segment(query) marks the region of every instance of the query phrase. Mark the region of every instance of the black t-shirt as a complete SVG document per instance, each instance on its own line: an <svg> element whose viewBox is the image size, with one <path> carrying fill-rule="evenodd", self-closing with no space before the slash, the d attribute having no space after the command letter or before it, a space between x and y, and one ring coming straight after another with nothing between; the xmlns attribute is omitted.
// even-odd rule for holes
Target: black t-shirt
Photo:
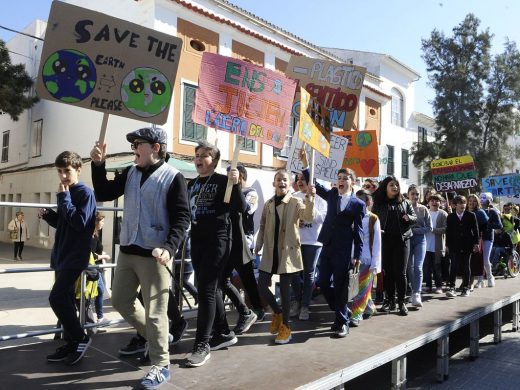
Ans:
<svg viewBox="0 0 520 390"><path fill-rule="evenodd" d="M245 211L246 203L238 185L234 185L233 188L230 203L224 203L224 197L228 180L227 176L215 173L206 177L198 177L192 180L188 185L189 201L191 213L192 225L192 236L203 236L212 235L225 232L229 230L229 213L231 209L241 212Z"/></svg>
<svg viewBox="0 0 520 390"><path fill-rule="evenodd" d="M396 200L391 200L387 203L388 211L387 218L385 228L384 226L385 237L401 237L399 215L399 202Z"/></svg>

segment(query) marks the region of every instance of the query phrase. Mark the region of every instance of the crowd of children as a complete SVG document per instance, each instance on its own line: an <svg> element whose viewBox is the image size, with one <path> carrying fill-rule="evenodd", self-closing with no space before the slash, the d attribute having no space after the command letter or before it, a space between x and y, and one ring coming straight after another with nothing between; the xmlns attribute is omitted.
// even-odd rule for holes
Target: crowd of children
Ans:
<svg viewBox="0 0 520 390"><path fill-rule="evenodd" d="M104 216L96 212L96 201L112 200L124 194L125 210L112 294L112 305L139 333L120 353L124 355L144 352L152 367L141 382L143 388L156 389L171 378L168 345L179 341L188 325L177 310L177 300L171 290L171 268L174 255L180 251L188 230L191 246L191 257L196 279L197 321L194 346L185 366L197 367L207 363L211 351L237 344L237 335L245 332L271 308L270 330L277 345L291 342L290 317L309 320L311 297L319 290L334 315L331 337L342 338L377 311L408 316L408 305L423 307L421 296L425 292L466 297L474 288L495 286L491 265L504 253L510 253L520 240L518 207L507 203L501 213L493 206L491 193L483 193L480 197L449 194L449 201L432 190L421 204L419 188L413 184L404 195L397 177L389 176L380 183L368 179L360 190L354 190L355 176L351 170L340 169L333 187L310 182L307 158L303 150L299 155L305 169L296 176L297 192L292 192L292 173L282 170L276 171L273 181L274 195L263 205L255 246L252 239L255 230L252 222L258 199L256 192L246 186L247 174L246 168L228 169L228 175L216 173L221 153L215 145L202 140L195 148L195 165L198 176L187 184L181 173L167 164L166 133L159 128L143 128L126 135L135 155L135 164L109 181L105 167L106 144L96 144L91 152L94 192L78 181L82 159L74 152L64 152L55 160L60 180L57 211L42 209L38 215L57 229L51 264L56 271L56 279L49 298L51 306L65 329L67 343L46 359L74 364L83 357L92 340L79 323L74 302L74 284L87 265L91 252L98 263L109 258L100 245L99 236ZM239 313L237 325L231 331L226 317L224 294L230 297ZM246 294L246 301L231 283L232 270L238 271ZM357 289L349 295L352 268L358 270ZM100 279L97 315L102 318L103 280ZM278 275L280 298L273 295L272 276ZM256 281L253 267L255 255L260 258ZM227 186L231 188L230 201L224 201ZM463 283L457 288L455 281L460 273ZM374 285L382 293L372 298Z"/></svg>

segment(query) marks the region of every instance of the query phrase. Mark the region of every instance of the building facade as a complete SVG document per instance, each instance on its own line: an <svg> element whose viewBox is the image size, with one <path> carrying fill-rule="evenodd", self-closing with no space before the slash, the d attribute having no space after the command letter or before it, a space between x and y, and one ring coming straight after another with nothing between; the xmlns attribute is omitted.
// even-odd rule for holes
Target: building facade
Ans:
<svg viewBox="0 0 520 390"><path fill-rule="evenodd" d="M246 60L273 70L284 71L292 54L348 62L367 67L368 71L361 94L356 123L357 129L377 129L380 148L380 176L392 173L403 179L403 184L417 181L417 171L412 165L408 152L417 135L413 117L414 107L414 83L420 75L388 55L318 47L226 1L220 0L110 0L67 0L68 3L98 11L176 36L184 40L167 123L162 126L168 133L168 150L178 160L191 161L197 140L206 139L217 144L222 154L222 170L228 165L236 140L234 135L196 124L191 120L202 54L206 51ZM53 167L54 157L64 150L73 150L87 158L97 138L101 127L102 113L49 101L43 100L25 113L15 123L6 115L0 115L0 131L2 135L2 160L0 164L0 201L54 204L58 181ZM277 150L270 146L245 139L238 140L241 147L239 161L248 168L250 184L260 192L260 205L273 194L272 186L274 171L285 166L285 152L290 145L295 124L292 120L284 150ZM109 155L108 166L119 166L132 161L133 157L125 133L151 124L111 115L109 119L106 139ZM18 35L7 43L13 63L23 63L31 76L36 79L43 41L22 35ZM25 209L26 219L30 224L33 238L31 245L48 247L52 245L53 231L37 221L35 209ZM0 239L7 241L7 224L16 210L0 206ZM23 31L32 36L44 38L46 22L35 21ZM80 179L90 186L90 164L86 162ZM187 177L195 176L194 170L180 168ZM111 230L110 217L104 230Z"/></svg>

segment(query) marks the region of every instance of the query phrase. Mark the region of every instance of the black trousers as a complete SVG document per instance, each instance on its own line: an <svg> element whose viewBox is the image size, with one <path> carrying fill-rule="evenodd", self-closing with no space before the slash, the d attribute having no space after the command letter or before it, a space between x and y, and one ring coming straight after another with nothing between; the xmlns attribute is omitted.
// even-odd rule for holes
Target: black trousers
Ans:
<svg viewBox="0 0 520 390"><path fill-rule="evenodd" d="M432 272L433 274L433 279L436 288L442 288L442 282L441 263L435 263L435 256L436 256L435 252L431 252L427 251L425 256L425 260L423 265L423 269L424 281L427 287L432 288L433 284L432 283Z"/></svg>
<svg viewBox="0 0 520 390"><path fill-rule="evenodd" d="M460 270L462 273L462 288L469 289L469 283L471 272L470 263L472 252L470 251L456 250L454 251L450 251L451 263L449 284L450 288L454 288L455 286L458 271Z"/></svg>
<svg viewBox="0 0 520 390"><path fill-rule="evenodd" d="M14 257L16 258L17 256L21 257L23 249L24 249L24 241L15 241L14 244Z"/></svg>
<svg viewBox="0 0 520 390"><path fill-rule="evenodd" d="M212 329L219 333L228 333L229 331L223 300L223 296L222 291L219 287L219 283L222 279L229 255L230 242L223 237L212 243L207 237L199 239L192 236L192 245L191 250L192 262L197 280L198 296L197 328L195 339L195 343L201 342L208 343L211 336Z"/></svg>
<svg viewBox="0 0 520 390"><path fill-rule="evenodd" d="M243 263L242 254L242 249L240 246L240 251L232 249L230 257L223 273L223 278L221 286L223 293L228 296L236 308L239 314L245 315L249 313L249 309L243 299L236 287L231 282L231 278L233 270L236 269L245 291L249 297L253 309L258 310L262 309L261 301L258 286L254 275L253 262L251 261L245 264Z"/></svg>
<svg viewBox="0 0 520 390"><path fill-rule="evenodd" d="M407 268L407 264L410 248L410 244L409 240L403 241L398 237L387 236L383 235L382 246L382 264L384 272L384 286L387 299L391 301L395 301L395 293L397 288L397 296L398 302L404 301L406 290L407 281L406 276Z"/></svg>
<svg viewBox="0 0 520 390"><path fill-rule="evenodd" d="M75 301L75 284L82 271L78 269L72 270L61 270L55 272L55 281L49 296L49 302L51 307L59 321L62 325L67 336L73 342L79 342L83 340L85 336L85 332L82 328L77 313Z"/></svg>

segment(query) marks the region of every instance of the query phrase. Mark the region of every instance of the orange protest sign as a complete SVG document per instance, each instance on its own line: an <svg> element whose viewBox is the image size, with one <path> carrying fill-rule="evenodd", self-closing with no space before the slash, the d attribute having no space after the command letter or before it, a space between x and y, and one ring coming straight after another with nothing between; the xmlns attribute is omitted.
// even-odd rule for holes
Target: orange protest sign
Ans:
<svg viewBox="0 0 520 390"><path fill-rule="evenodd" d="M366 130L362 131L348 131L334 132L335 135L341 136L347 138L349 141L346 153L342 167L351 169L355 172L357 176L366 177L375 177L379 176L378 150L378 146L376 130Z"/></svg>

